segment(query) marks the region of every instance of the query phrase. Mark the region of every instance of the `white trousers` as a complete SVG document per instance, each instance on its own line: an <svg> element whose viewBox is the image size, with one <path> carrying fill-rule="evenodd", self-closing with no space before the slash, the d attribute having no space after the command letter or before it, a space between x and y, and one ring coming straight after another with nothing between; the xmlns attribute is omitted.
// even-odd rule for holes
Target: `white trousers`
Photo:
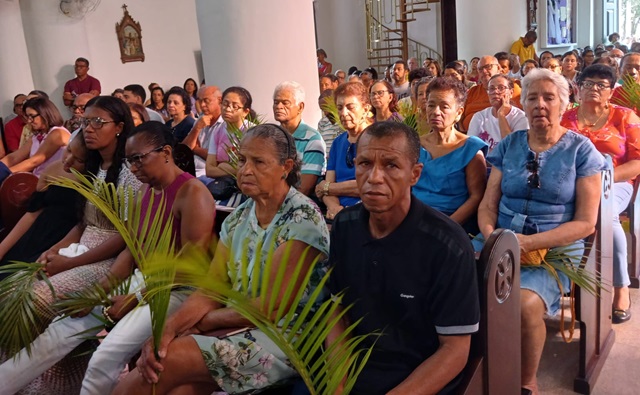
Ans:
<svg viewBox="0 0 640 395"><path fill-rule="evenodd" d="M26 349L21 350L15 358L11 358L0 365L0 395L13 395L38 377L83 342L84 338L97 335L103 328L102 322L92 315L102 315L102 307L96 307L91 314L80 318L66 318L55 321L31 344L31 357L27 354ZM99 395L111 393L123 368L140 349L143 344L151 335L151 321L148 304L138 307L125 316L109 333L92 357L82 387L82 394L94 394ZM168 315L173 314L187 297L184 293L172 293L169 304ZM83 331L83 335L75 336Z"/></svg>

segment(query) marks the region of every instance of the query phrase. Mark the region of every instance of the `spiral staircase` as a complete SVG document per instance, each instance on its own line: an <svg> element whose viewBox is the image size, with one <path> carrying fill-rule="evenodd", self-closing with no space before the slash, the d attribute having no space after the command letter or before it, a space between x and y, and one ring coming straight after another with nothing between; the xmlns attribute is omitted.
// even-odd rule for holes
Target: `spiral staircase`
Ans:
<svg viewBox="0 0 640 395"><path fill-rule="evenodd" d="M412 57L418 58L419 64L427 58L437 59L442 65L442 58L438 51L408 37L408 24L416 20L416 14L433 10L432 4L441 0L366 0L365 5L367 32L367 51L370 67L375 68L380 74L390 64L399 59L407 60Z"/></svg>

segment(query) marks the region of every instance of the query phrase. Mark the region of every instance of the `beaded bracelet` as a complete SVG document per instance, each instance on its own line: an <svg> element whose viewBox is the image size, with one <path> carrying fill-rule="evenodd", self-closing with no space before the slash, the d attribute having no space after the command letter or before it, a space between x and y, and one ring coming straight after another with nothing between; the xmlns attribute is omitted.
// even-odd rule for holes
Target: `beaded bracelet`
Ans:
<svg viewBox="0 0 640 395"><path fill-rule="evenodd" d="M103 306L102 311L104 318L113 326L117 325L116 324L116 322L109 316L108 311L110 307L111 306Z"/></svg>

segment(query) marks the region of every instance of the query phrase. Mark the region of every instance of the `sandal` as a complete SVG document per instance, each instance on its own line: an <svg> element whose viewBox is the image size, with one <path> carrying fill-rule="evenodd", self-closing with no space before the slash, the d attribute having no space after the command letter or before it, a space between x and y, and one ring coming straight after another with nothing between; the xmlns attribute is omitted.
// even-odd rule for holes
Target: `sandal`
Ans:
<svg viewBox="0 0 640 395"><path fill-rule="evenodd" d="M619 309L613 309L612 318L612 323L614 324L618 324L626 322L630 320L631 316L631 302L630 300L629 308L625 310Z"/></svg>

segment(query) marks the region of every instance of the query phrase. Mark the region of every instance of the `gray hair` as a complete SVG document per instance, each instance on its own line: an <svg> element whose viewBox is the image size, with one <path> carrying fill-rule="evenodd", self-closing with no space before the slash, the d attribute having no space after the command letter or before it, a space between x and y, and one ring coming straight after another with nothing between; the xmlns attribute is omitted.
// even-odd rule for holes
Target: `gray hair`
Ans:
<svg viewBox="0 0 640 395"><path fill-rule="evenodd" d="M292 159L294 163L292 170L286 177L286 181L289 186L297 187L300 181L301 162L298 156L295 144L295 140L292 135L279 125L266 123L255 126L246 131L243 137L243 141L250 138L260 138L273 142L276 156L280 164L284 164L287 159Z"/></svg>
<svg viewBox="0 0 640 395"><path fill-rule="evenodd" d="M293 81L284 81L276 86L274 92L274 96L282 90L291 90L293 93L296 106L305 101L305 92L301 84L297 82Z"/></svg>
<svg viewBox="0 0 640 395"><path fill-rule="evenodd" d="M569 83L563 75L555 73L546 69L533 69L527 73L527 75L522 79L521 86L521 95L520 99L524 109L529 89L534 82L541 81L551 81L557 88L561 106L560 110L560 114L564 113L569 104L569 100L570 90Z"/></svg>

